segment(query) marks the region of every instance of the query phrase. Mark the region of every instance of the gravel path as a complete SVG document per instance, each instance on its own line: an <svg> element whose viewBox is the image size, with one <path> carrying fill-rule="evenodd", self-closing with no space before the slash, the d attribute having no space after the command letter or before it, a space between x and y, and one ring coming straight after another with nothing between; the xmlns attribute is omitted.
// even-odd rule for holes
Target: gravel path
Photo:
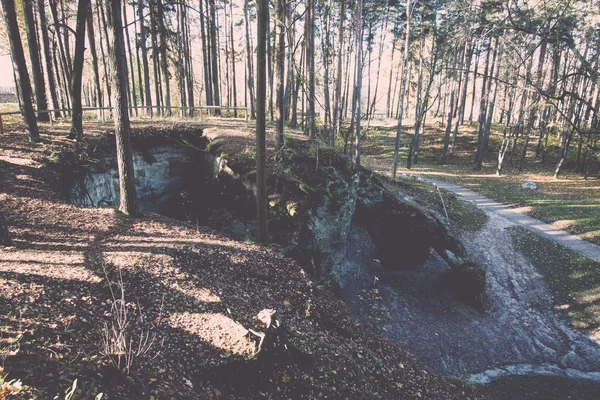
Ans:
<svg viewBox="0 0 600 400"><path fill-rule="evenodd" d="M511 208L458 185L439 180L432 178L419 176L417 179L436 185L440 188L456 194L465 199L473 203L485 211L494 213L537 234L552 240L573 250L595 261L600 261L600 246L587 242L576 236L570 234L551 225L526 215L517 209ZM414 177L411 174L406 176Z"/></svg>

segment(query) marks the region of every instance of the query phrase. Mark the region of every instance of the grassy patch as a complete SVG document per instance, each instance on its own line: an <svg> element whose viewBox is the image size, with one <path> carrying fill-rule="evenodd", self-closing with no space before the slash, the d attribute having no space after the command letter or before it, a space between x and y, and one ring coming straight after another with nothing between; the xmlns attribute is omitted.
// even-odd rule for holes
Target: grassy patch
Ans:
<svg viewBox="0 0 600 400"><path fill-rule="evenodd" d="M575 252L520 227L513 227L510 232L515 247L525 255L544 278L553 294L555 309L560 310L566 315L571 325L577 328L589 330L596 334L600 334L600 273L600 263L591 260Z"/></svg>
<svg viewBox="0 0 600 400"><path fill-rule="evenodd" d="M442 190L438 192L432 184L410 179L401 179L394 181L386 177L385 181L390 186L396 187L404 191L417 198L418 202L427 207L436 211L445 217L447 211L451 226L456 229L466 231L478 231L484 226L488 219L487 215L481 210L471 203L462 200L452 193Z"/></svg>
<svg viewBox="0 0 600 400"><path fill-rule="evenodd" d="M441 164L443 128L435 126L428 126L421 139L419 161L409 172L414 174L427 175L466 187L502 203L517 207L523 207L526 213L594 243L600 244L600 182L596 179L583 179L581 172L575 172L575 154L570 154L558 180L553 178L554 169L557 155L557 145L551 139L545 163L535 156L536 140L532 140L528 149L528 156L523 173L518 171L522 142L517 142L513 160L507 154L503 167L504 175L496 177L497 152L502 140L501 127L495 127L491 135L488 156L479 172L473 169L474 150L476 145L476 127L472 125L464 125L461 129L457 138L454 155L447 164ZM381 171L392 171L396 129L393 121L373 121L372 128L366 131L363 143L363 165ZM412 128L406 125L401 140L399 172L405 172L408 144L412 138ZM524 190L521 186L524 181L534 181L538 186L538 190ZM596 175L597 166L592 167L592 176Z"/></svg>

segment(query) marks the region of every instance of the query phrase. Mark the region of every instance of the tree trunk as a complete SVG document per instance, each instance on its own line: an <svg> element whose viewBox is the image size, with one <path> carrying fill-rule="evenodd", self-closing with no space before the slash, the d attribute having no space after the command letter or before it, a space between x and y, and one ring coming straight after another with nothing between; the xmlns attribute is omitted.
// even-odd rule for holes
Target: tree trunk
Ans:
<svg viewBox="0 0 600 400"><path fill-rule="evenodd" d="M121 0L105 0L113 45L110 49L109 56L112 67L112 80L115 109L114 114L118 169L119 173L120 203L119 211L134 218L139 214L135 184L132 149L130 139L130 125L126 92L128 75L123 30L121 19Z"/></svg>
<svg viewBox="0 0 600 400"><path fill-rule="evenodd" d="M267 20L267 28L266 26L267 34L266 50L267 66L267 71L269 90L269 99L268 103L269 113L269 117L270 121L274 121L274 102L273 98L274 90L273 62L273 52L272 47L276 47L275 41L271 46L270 35L271 37L271 19L270 16ZM274 40L277 40L276 27L276 23L274 27L273 34Z"/></svg>
<svg viewBox="0 0 600 400"><path fill-rule="evenodd" d="M356 120L356 140L355 144L356 148L356 154L355 163L360 166L361 156L361 103L362 99L361 95L362 83L362 68L363 70L362 60L363 24L363 20L362 16L363 8L363 0L357 0L357 24L356 45L357 81L356 87L357 89L356 101L357 105Z"/></svg>
<svg viewBox="0 0 600 400"><path fill-rule="evenodd" d="M279 157L284 144L284 121L285 117L284 100L284 79L285 57L285 23L284 0L276 0L276 21L277 23L275 27L278 31L277 37L278 41L276 60L277 85L276 92L277 121L276 126L276 151Z"/></svg>
<svg viewBox="0 0 600 400"><path fill-rule="evenodd" d="M71 87L72 97L72 121L69 138L79 140L83 137L83 131L82 122L83 118L82 103L82 79L84 59L85 43L85 31L87 19L87 15L90 4L89 0L79 0L78 5L76 31L75 51L73 65L73 71Z"/></svg>
<svg viewBox="0 0 600 400"><path fill-rule="evenodd" d="M488 74L491 68L493 70L497 52L497 44L493 54L492 65L490 69L490 56L492 53L491 42L492 44L492 37L488 41L488 47L484 71L483 82L481 91L479 115L478 121L479 121L478 139L475 158L475 169L477 170L481 169L483 158L483 139L486 116L486 107L489 100L489 95L490 85L487 84L489 79Z"/></svg>
<svg viewBox="0 0 600 400"><path fill-rule="evenodd" d="M48 109L44 79L41 62L39 55L39 51L34 19L33 8L33 0L22 0L22 2L27 38L34 85L36 102L38 113L38 120L44 122L49 121L49 116L47 112L39 112L40 110L44 111Z"/></svg>
<svg viewBox="0 0 600 400"><path fill-rule="evenodd" d="M157 26L159 30L158 34L159 34L160 43L159 47L160 51L160 59L162 75L162 83L164 87L163 101L167 116L172 115L171 105L170 82L170 76L168 67L167 50L167 30L165 24L164 5L161 1L157 1Z"/></svg>
<svg viewBox="0 0 600 400"><path fill-rule="evenodd" d="M1 0L6 32L8 37L12 60L13 60L13 67L16 72L17 82L17 87L21 94L21 106L24 119L25 130L28 135L30 140L34 142L39 142L40 140L36 118L32 102L32 90L23 50L21 39L18 26L14 0Z"/></svg>
<svg viewBox="0 0 600 400"><path fill-rule="evenodd" d="M396 40L395 35L392 41L392 50L390 62L389 67L389 75L388 88L386 106L386 117L389 118L391 117L391 110L393 102L392 91L392 82L394 67L393 69L395 50Z"/></svg>
<svg viewBox="0 0 600 400"><path fill-rule="evenodd" d="M219 79L218 56L216 20L215 11L216 7L215 4L215 0L209 0L210 10L210 31L211 55L212 73L211 73L213 88L213 97L214 105L220 106L220 86ZM220 115L220 110L215 110L215 114Z"/></svg>
<svg viewBox="0 0 600 400"><path fill-rule="evenodd" d="M64 47L63 38L60 33L59 29L60 23L58 17L57 6L57 2L54 0L49 1L50 8L54 26L54 30L58 44L60 59L62 68L64 75L63 81L67 92L67 98L70 98L71 94L70 92L71 72L70 60L68 60Z"/></svg>
<svg viewBox="0 0 600 400"><path fill-rule="evenodd" d="M268 244L268 234L267 225L268 213L266 179L266 147L265 143L266 132L265 128L266 112L266 51L267 29L267 21L269 17L267 0L257 0L257 76L256 133L257 149L256 153L257 171L257 224L259 241L264 245Z"/></svg>
<svg viewBox="0 0 600 400"><path fill-rule="evenodd" d="M152 106L151 87L150 82L150 75L146 42L147 38L146 32L146 28L144 23L143 6L143 0L138 0L137 7L138 14L138 18L140 22L140 32L139 47L141 52L142 66L143 67L144 83L146 113L152 116L153 113Z"/></svg>
<svg viewBox="0 0 600 400"><path fill-rule="evenodd" d="M157 11L156 0L149 0L148 3L150 11L150 32L152 51L153 69L155 102L158 115L162 115L163 111L161 107L161 86L160 82L159 59L159 47L157 35L158 28L157 25Z"/></svg>
<svg viewBox="0 0 600 400"><path fill-rule="evenodd" d="M193 59L190 35L189 22L188 15L188 11L186 7L182 7L182 11L184 20L185 34L184 40L186 72L187 91L188 95L189 116L193 117L194 115L195 98L194 95L194 84Z"/></svg>
<svg viewBox="0 0 600 400"><path fill-rule="evenodd" d="M65 0L59 0L60 2L61 13L62 21L63 32L64 44L64 49L68 67L69 71L73 71L72 63L72 59L70 51L69 31L68 26L67 15L65 11Z"/></svg>
<svg viewBox="0 0 600 400"><path fill-rule="evenodd" d="M0 214L0 246L12 246L13 244L5 219L1 211Z"/></svg>
<svg viewBox="0 0 600 400"><path fill-rule="evenodd" d="M332 148L334 147L336 138L340 130L338 126L339 122L341 119L341 110L340 106L342 94L342 62L343 56L344 34L345 6L346 2L345 0L340 0L340 14L338 32L338 50L337 61L336 84L332 128L330 140L330 144Z"/></svg>
<svg viewBox="0 0 600 400"><path fill-rule="evenodd" d="M101 108L103 107L102 94L99 72L98 59L96 50L95 45L95 37L93 27L93 21L92 14L88 9L87 20L87 31L88 41L90 49L90 53L92 57L92 65L94 73L94 78L95 86L97 94L97 107ZM99 116L103 115L103 111L99 109Z"/></svg>
<svg viewBox="0 0 600 400"><path fill-rule="evenodd" d="M447 161L447 156L450 138L453 110L455 93L452 89L450 100L450 105L447 116L447 121L444 139L444 143L442 157L442 162L444 165Z"/></svg>
<svg viewBox="0 0 600 400"><path fill-rule="evenodd" d="M254 119L256 118L255 102L254 93L254 80L252 68L252 50L250 42L249 23L249 15L248 4L249 0L244 0L244 13L246 33L246 47L247 69L247 82L249 94L250 102L250 110L251 118Z"/></svg>
<svg viewBox="0 0 600 400"><path fill-rule="evenodd" d="M331 0L329 0L328 4L323 6L322 18L324 19L323 30L321 34L322 40L322 52L321 52L323 64L323 72L324 116L323 120L324 134L325 139L331 138L330 129L331 131L331 103L329 87L329 50L331 45L330 42L330 28Z"/></svg>
<svg viewBox="0 0 600 400"><path fill-rule="evenodd" d="M108 107L112 110L112 103L111 86L109 76L110 75L109 68L106 61L106 55L102 38L102 32L104 32L104 37L107 38L107 32L106 27L103 23L104 18L100 18L100 14L104 15L102 4L103 0L99 0L101 1L97 1L98 24L100 31L100 41L99 39L102 62L103 62L105 81L107 98L108 102ZM107 51L109 51L109 47L107 47Z"/></svg>
<svg viewBox="0 0 600 400"><path fill-rule="evenodd" d="M123 2L123 19L125 35L125 39L126 47L128 55L129 63L129 67L131 76L130 97L132 101L135 115L138 116L138 108L136 90L135 78L133 62L133 54L131 50L129 30L127 18L127 13L126 2Z"/></svg>
<svg viewBox="0 0 600 400"><path fill-rule="evenodd" d="M479 49L477 44L474 45L475 50L473 50L477 53L476 56L475 64L473 76L473 82L471 98L471 105L469 117L469 122L473 124L473 117L475 105L475 99L476 89L477 79L478 67L480 56Z"/></svg>
<svg viewBox="0 0 600 400"><path fill-rule="evenodd" d="M146 105L145 101L144 90L144 86L141 63L140 56L138 36L137 22L136 13L136 5L135 1L132 5L132 12L134 20L133 22L134 32L134 42L136 61L137 70L138 76L138 82L140 101L140 106L142 107L142 111L145 115L147 113L144 107Z"/></svg>
<svg viewBox="0 0 600 400"><path fill-rule="evenodd" d="M460 125L464 125L464 117L466 106L466 101L470 72L470 67L472 60L475 47L472 42L470 43L467 51L467 57L466 62L463 66L465 76L462 87L462 93L460 97L459 113L459 117Z"/></svg>
<svg viewBox="0 0 600 400"><path fill-rule="evenodd" d="M522 172L524 168L526 159L530 136L536 114L535 108L532 108L529 114L525 136L525 140L523 148L519 165L519 172ZM537 85L541 88L543 84L542 74L543 70L543 65L545 58L547 46L547 42L543 39L542 45L541 43L535 81ZM532 100L534 104L538 102L540 98L539 94L535 93Z"/></svg>
<svg viewBox="0 0 600 400"><path fill-rule="evenodd" d="M368 110L369 115L369 119L372 119L375 112L375 109L377 97L380 78L381 67L383 55L383 46L386 41L387 25L388 24L387 20L388 12L386 12L385 22L382 29L380 40L380 46L378 56L378 60L376 76L375 87L374 92L369 111Z"/></svg>
<svg viewBox="0 0 600 400"><path fill-rule="evenodd" d="M70 109L70 104L68 98L69 98L68 94L69 90L65 84L65 74L64 70L59 62L59 57L57 54L57 50L58 46L55 38L53 38L52 47L52 60L54 68L56 71L56 82L60 90L58 91L59 101L62 109Z"/></svg>
<svg viewBox="0 0 600 400"><path fill-rule="evenodd" d="M38 14L40 22L40 29L42 37L43 52L46 63L46 73L48 84L50 91L50 95L53 109L57 110L60 108L56 89L56 83L53 70L53 67L47 23L46 17L45 4L44 0L38 0ZM54 118L60 118L61 113L58 111L54 111Z"/></svg>
<svg viewBox="0 0 600 400"><path fill-rule="evenodd" d="M401 141L402 127L404 111L404 101L406 93L408 67L410 44L410 32L411 4L411 0L406 0L406 19L405 36L404 63L402 77L402 87L399 106L399 115L396 135L394 155L393 172L392 176L395 180L397 173L399 158L400 143Z"/></svg>
<svg viewBox="0 0 600 400"><path fill-rule="evenodd" d="M310 139L316 139L315 108L315 41L314 12L315 8L314 1L310 1L307 5L305 20L307 36L306 39L306 67L308 74L308 91L307 96L308 104L307 127L306 131Z"/></svg>
<svg viewBox="0 0 600 400"><path fill-rule="evenodd" d="M203 65L204 81L205 89L206 105L213 105L212 94L212 82L210 78L210 68L209 57L207 48L209 47L208 42L208 37L205 25L205 21L206 17L204 14L204 0L199 0L200 24L200 31L201 43L203 58Z"/></svg>
<svg viewBox="0 0 600 400"><path fill-rule="evenodd" d="M230 15L230 37L231 55L232 77L232 82L233 86L232 91L234 108L238 107L237 106L237 97L236 74L235 61L236 57L234 44L233 33L233 18L232 1L229 1ZM237 117L237 110L234 109L234 117L238 118Z"/></svg>

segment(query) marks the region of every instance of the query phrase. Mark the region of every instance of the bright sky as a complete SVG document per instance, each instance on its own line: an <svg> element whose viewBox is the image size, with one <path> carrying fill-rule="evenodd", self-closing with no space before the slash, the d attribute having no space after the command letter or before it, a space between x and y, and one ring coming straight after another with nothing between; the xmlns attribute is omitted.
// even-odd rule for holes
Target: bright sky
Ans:
<svg viewBox="0 0 600 400"><path fill-rule="evenodd" d="M0 55L0 87L14 87L14 83L12 67L10 56L4 55Z"/></svg>

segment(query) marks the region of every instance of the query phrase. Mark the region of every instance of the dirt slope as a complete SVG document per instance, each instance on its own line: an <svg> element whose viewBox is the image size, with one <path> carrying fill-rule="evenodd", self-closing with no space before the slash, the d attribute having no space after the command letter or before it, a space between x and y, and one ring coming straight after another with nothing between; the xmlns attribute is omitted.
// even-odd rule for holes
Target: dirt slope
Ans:
<svg viewBox="0 0 600 400"><path fill-rule="evenodd" d="M69 127L62 126L42 133L44 144L28 144L20 131L0 137L0 209L5 216L16 247L0 249L0 350L5 380L20 379L25 386L17 395L23 398L53 398L71 388L76 378L79 399L93 399L96 394L105 393L103 399L306 398L440 398L474 398L472 390L455 380L433 376L400 349L351 321L344 304L308 280L299 266L271 250L229 239L212 231L150 213L135 221L108 209L80 209L65 203L57 193L57 180L44 163L60 151L75 145L62 137ZM112 328L126 310L125 342L135 356L107 356L102 334L106 330L111 344ZM264 329L254 318L263 309L272 309L283 327ZM267 334L260 353L255 354L263 331ZM128 358L132 359L129 373L122 367ZM99 126L92 134L99 134L105 127Z"/></svg>

